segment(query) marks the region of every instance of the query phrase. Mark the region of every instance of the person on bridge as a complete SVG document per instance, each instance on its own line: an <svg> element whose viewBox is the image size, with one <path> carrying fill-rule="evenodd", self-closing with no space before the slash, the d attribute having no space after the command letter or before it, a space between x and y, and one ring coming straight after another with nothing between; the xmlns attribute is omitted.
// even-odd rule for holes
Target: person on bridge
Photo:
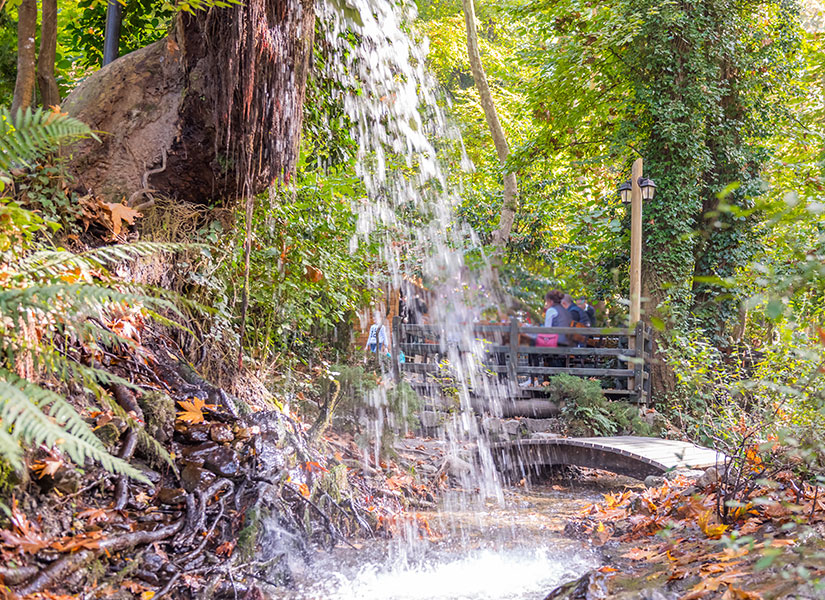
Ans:
<svg viewBox="0 0 825 600"><path fill-rule="evenodd" d="M561 300L561 304L570 314L572 323L578 323L584 326L590 327L590 321L589 317L585 311L581 309L578 305L573 303L573 299L569 294L565 294Z"/></svg>
<svg viewBox="0 0 825 600"><path fill-rule="evenodd" d="M589 326L593 327L597 327L596 318L596 312L594 306L588 303L586 296L579 296L576 300L576 304L587 316L589 320Z"/></svg>
<svg viewBox="0 0 825 600"><path fill-rule="evenodd" d="M562 304L563 293L557 290L550 290L545 297L545 327L569 327L572 321L571 313ZM558 346L568 346L569 342L566 335L560 334L558 338Z"/></svg>

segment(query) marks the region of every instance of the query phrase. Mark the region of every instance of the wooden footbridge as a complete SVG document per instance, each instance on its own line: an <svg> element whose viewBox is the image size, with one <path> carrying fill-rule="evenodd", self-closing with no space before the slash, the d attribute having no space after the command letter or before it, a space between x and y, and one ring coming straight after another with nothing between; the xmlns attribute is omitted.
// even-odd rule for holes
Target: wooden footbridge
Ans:
<svg viewBox="0 0 825 600"><path fill-rule="evenodd" d="M491 453L498 468L506 477L516 480L525 477L540 475L545 468L556 465L572 465L605 470L640 479L653 475L661 475L674 469L702 469L724 463L725 456L716 451L680 441L630 436L616 436L618 437L527 439L499 443L491 445Z"/></svg>
<svg viewBox="0 0 825 600"><path fill-rule="evenodd" d="M472 334L484 347L484 370L495 376L497 388L506 387L506 393L497 395L512 400L547 396L547 388L543 384L547 377L564 373L581 377L599 379L606 396L647 404L650 396L651 329L640 321L635 328L551 328L522 325L516 319L505 325L478 324L473 327ZM434 381L444 369L444 358L475 350L459 343L450 341L445 327L431 324L421 325L404 324L397 316L393 321L391 341L394 374L397 380L407 373L409 383L424 396L432 396L438 393L438 385ZM554 347L536 346L537 337L548 335L566 336L571 345ZM485 395L482 389L470 390L478 397ZM403 352L405 361L398 361Z"/></svg>
<svg viewBox="0 0 825 600"><path fill-rule="evenodd" d="M560 407L546 399L549 389L544 384L549 376L565 373L580 377L598 379L606 397L646 404L650 398L650 358L652 351L651 330L641 322L634 328L552 328L524 326L515 320L506 325L479 324L472 328L473 344L450 341L444 328L436 325L408 325L395 318L390 346L395 379L403 377L434 406L450 378L449 367L445 362L470 351L479 356L478 345L483 346L482 363L489 378L477 377L483 383L470 391L472 404L479 413L507 417L546 417L555 415ZM706 468L724 462L724 456L710 449L679 441L627 436L592 438L547 437L520 439L496 443L491 446L492 458L501 472L510 479L540 475L543 470L554 465L572 465L606 470L641 479L680 468ZM570 346L544 347L535 345L538 335L567 335ZM484 396L492 390L496 398L494 403Z"/></svg>

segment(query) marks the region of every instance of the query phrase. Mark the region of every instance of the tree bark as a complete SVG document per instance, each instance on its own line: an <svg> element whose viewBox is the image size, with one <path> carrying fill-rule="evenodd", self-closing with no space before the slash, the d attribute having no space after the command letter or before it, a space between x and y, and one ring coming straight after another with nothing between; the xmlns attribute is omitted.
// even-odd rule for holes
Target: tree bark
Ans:
<svg viewBox="0 0 825 600"><path fill-rule="evenodd" d="M468 55L475 84L479 94L480 100L494 143L498 157L503 168L509 155L509 148L504 131L498 116L480 56L473 0L462 0L467 30L467 41ZM505 172L503 183L503 200L498 229L493 233L494 262L499 263L506 245L509 240L518 205L518 196L517 183L515 174Z"/></svg>
<svg viewBox="0 0 825 600"><path fill-rule="evenodd" d="M18 110L28 108L32 105L36 74L35 73L35 64L36 58L35 45L37 18L37 7L36 0L21 0L18 10L17 43L18 41L17 73L12 104L12 115L16 116Z"/></svg>
<svg viewBox="0 0 825 600"><path fill-rule="evenodd" d="M64 101L65 111L104 133L102 144L88 140L74 146L71 166L80 185L98 195L115 200L133 197L136 191L148 188L165 196L200 203L262 192L276 180L289 180L297 161L305 88L313 41L315 17L311 0L250 0L240 5L179 15L173 32L168 38L117 59L85 80ZM166 169L159 169L166 155Z"/></svg>
<svg viewBox="0 0 825 600"><path fill-rule="evenodd" d="M41 0L41 29L40 44L37 65L37 79L42 107L60 106L60 95L54 72L55 68L57 33L57 0Z"/></svg>

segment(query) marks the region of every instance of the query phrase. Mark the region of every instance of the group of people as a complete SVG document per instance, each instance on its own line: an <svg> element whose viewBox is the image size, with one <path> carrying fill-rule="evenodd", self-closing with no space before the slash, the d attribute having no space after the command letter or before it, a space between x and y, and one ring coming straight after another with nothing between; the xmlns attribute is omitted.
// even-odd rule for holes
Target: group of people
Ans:
<svg viewBox="0 0 825 600"><path fill-rule="evenodd" d="M545 296L545 316L544 327L591 327L596 325L596 316L595 309L584 296L579 297L574 300L570 295L558 290L550 290ZM560 334L556 340L558 346L569 346L570 342L569 336Z"/></svg>

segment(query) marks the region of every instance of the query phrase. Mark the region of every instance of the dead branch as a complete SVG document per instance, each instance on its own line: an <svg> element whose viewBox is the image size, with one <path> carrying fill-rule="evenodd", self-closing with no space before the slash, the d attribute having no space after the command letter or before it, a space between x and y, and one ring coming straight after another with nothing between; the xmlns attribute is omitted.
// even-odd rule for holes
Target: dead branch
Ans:
<svg viewBox="0 0 825 600"><path fill-rule="evenodd" d="M107 538L101 540L97 549L86 549L64 556L44 569L31 581L23 587L15 589L14 592L23 596L44 590L56 584L92 560L101 553L110 553L141 545L145 545L164 539L173 535L181 528L183 520L178 521L151 531L137 531Z"/></svg>

